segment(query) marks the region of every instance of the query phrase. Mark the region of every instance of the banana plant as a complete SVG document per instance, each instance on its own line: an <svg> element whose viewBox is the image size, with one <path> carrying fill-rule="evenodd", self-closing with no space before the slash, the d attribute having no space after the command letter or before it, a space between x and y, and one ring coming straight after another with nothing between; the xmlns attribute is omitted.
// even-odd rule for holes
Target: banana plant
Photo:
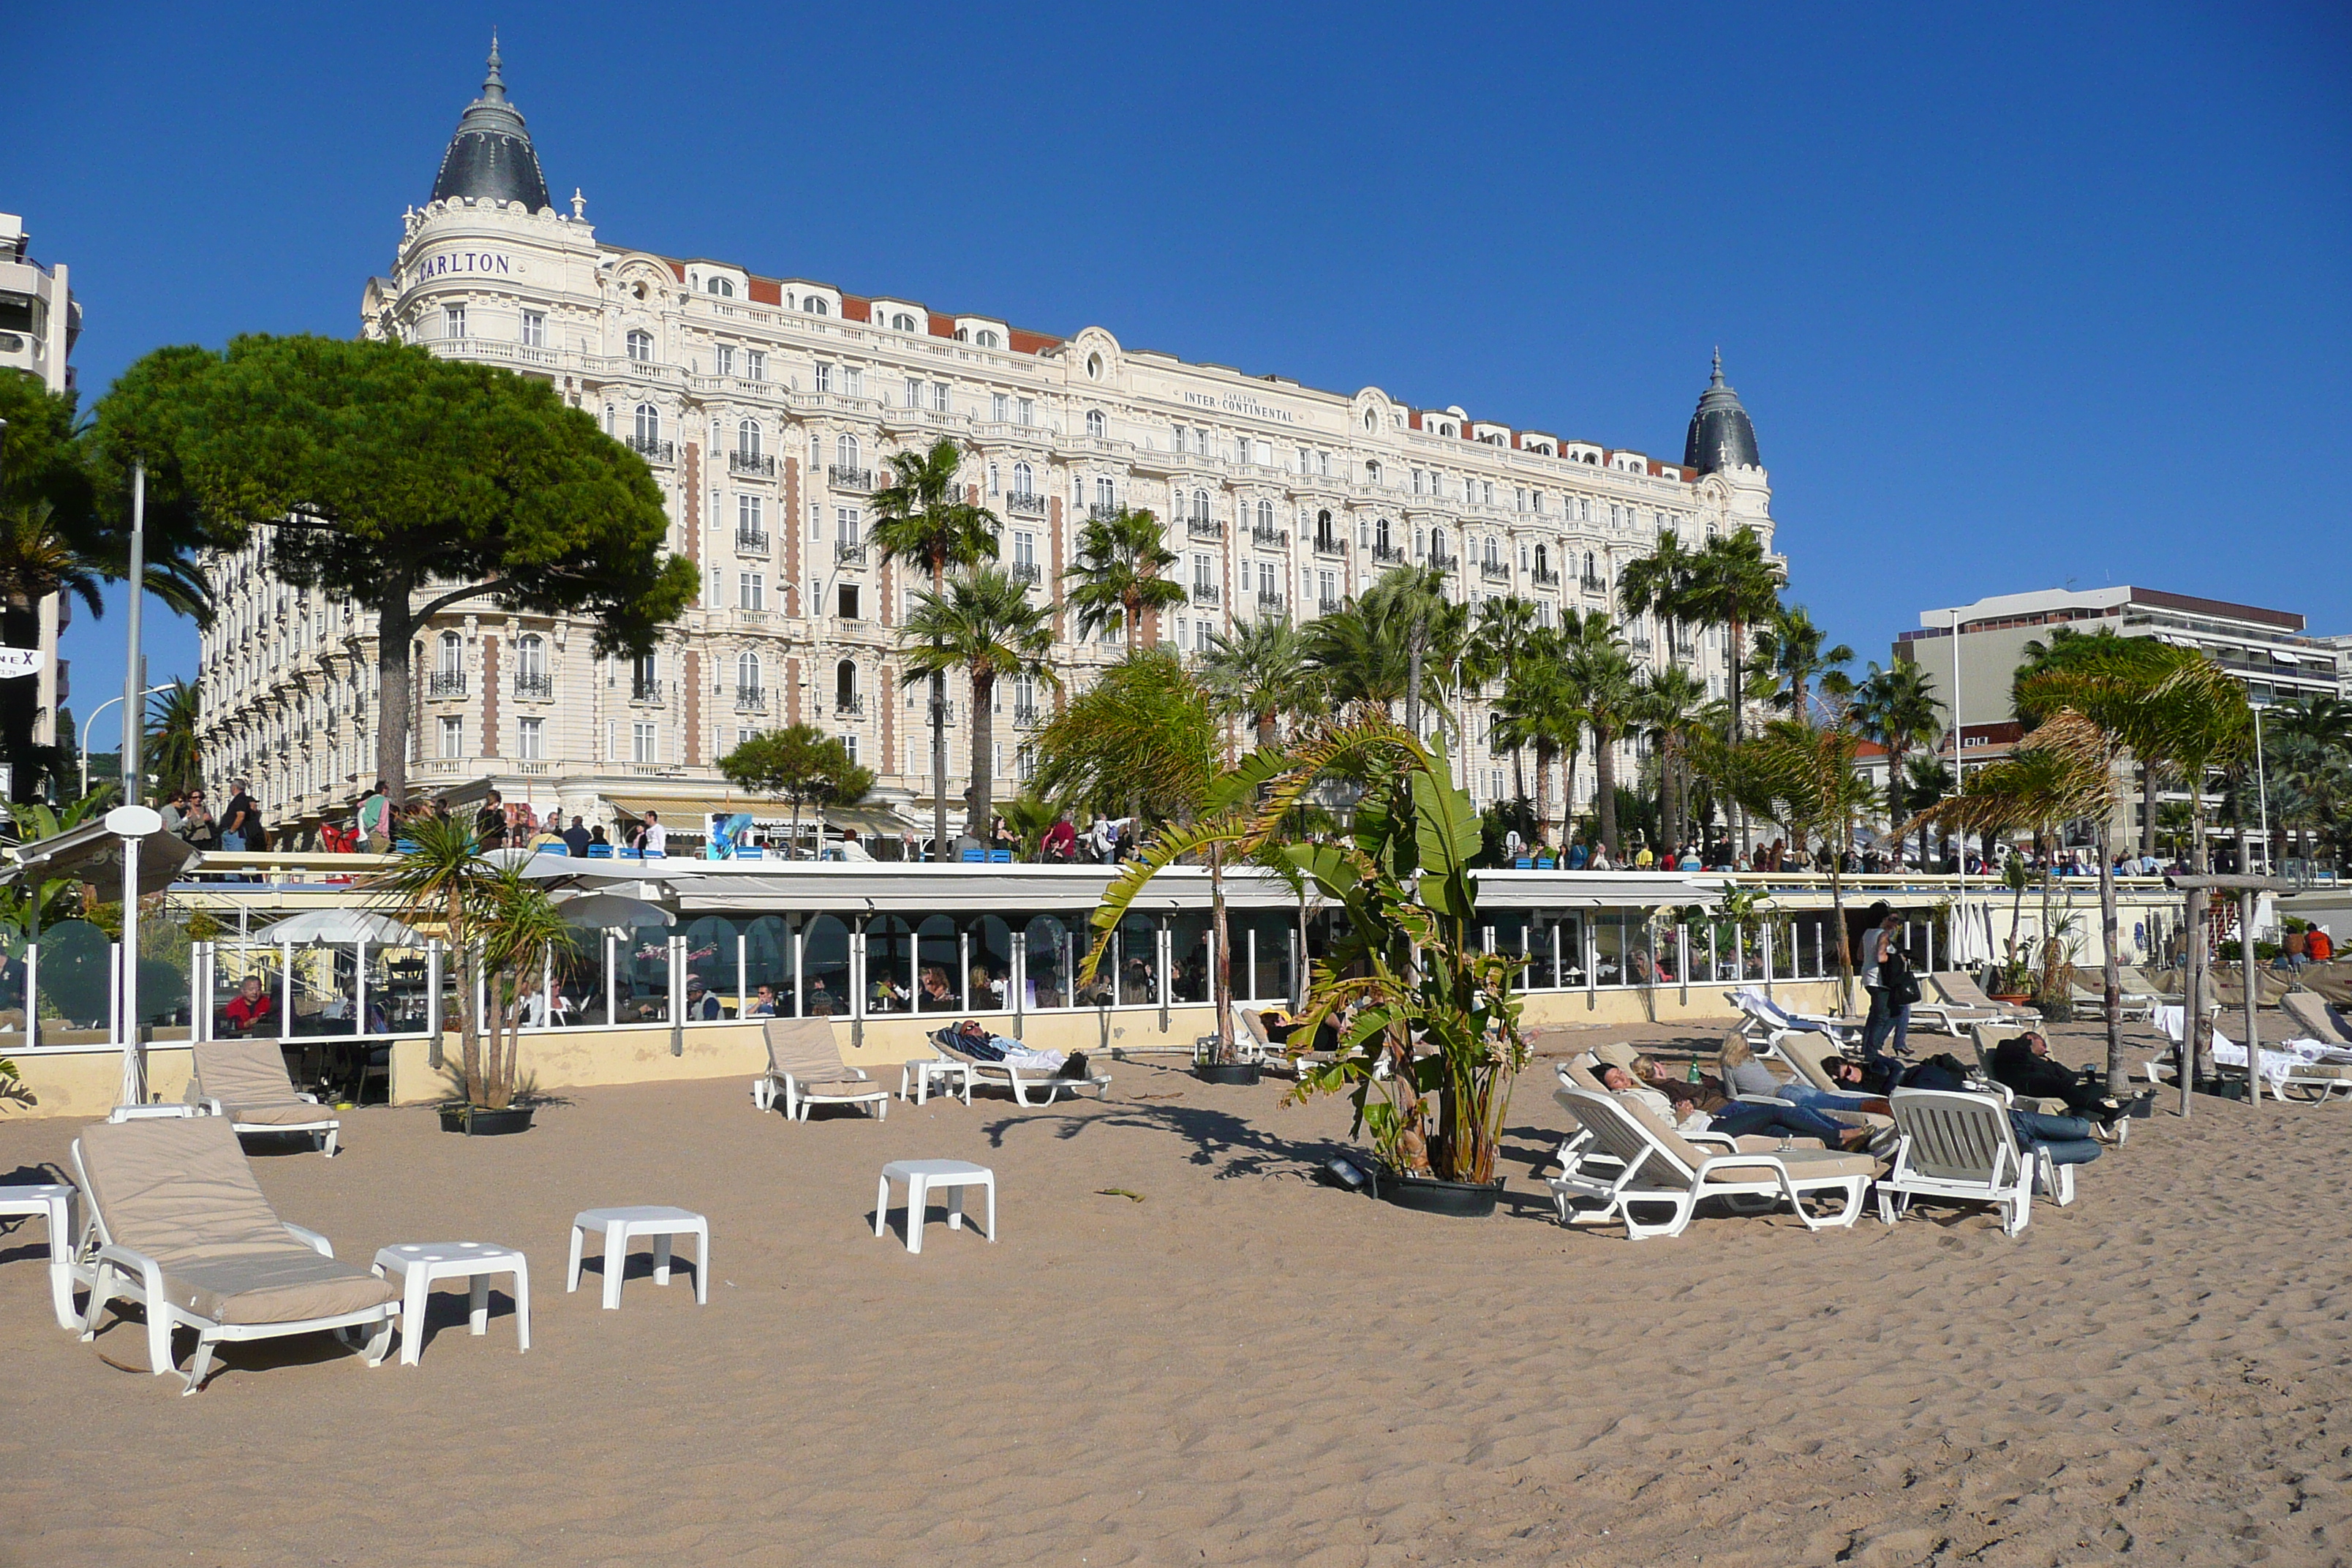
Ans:
<svg viewBox="0 0 2352 1568"><path fill-rule="evenodd" d="M1334 1060L1302 1070L1292 1100L1342 1093L1353 1103L1355 1131L1366 1132L1393 1172L1481 1184L1494 1180L1502 1128L1517 1075L1528 1060L1516 985L1526 958L1482 951L1470 863L1481 846L1477 812L1453 777L1443 742L1424 743L1381 712L1368 709L1301 737L1286 754L1256 752L1230 774L1229 810L1166 835L1107 889L1081 973L1091 979L1120 920L1160 870L1189 857L1286 863L1342 916L1331 948L1313 964L1293 1040L1311 1040L1329 1023L1340 1040ZM1318 783L1331 777L1365 784L1347 827L1322 841L1290 840L1286 826Z"/></svg>

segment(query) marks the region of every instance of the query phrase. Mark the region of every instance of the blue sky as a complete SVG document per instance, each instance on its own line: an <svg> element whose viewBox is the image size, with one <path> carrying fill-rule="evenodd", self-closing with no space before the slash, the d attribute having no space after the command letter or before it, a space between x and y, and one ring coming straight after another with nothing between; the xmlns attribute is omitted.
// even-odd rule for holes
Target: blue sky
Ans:
<svg viewBox="0 0 2352 1568"><path fill-rule="evenodd" d="M88 316L77 359L87 400L147 349L247 331L355 332L361 284L387 265L404 206L423 200L497 23L509 86L561 195L581 186L604 237L991 314L1057 333L1100 322L1125 342L1346 391L1374 384L1404 399L1675 458L1715 343L1756 422L1798 600L1868 658L1927 606L2032 587L2132 582L2304 611L2317 632L2352 631L2340 476L2352 451L2352 22L2339 6L895 6L666 11L601 5L411 4L389 11L331 6L37 6L15 23L13 105L16 150L0 205L24 214L41 258L69 263ZM79 712L122 689L120 608L68 633ZM194 632L150 615L151 678L193 668Z"/></svg>

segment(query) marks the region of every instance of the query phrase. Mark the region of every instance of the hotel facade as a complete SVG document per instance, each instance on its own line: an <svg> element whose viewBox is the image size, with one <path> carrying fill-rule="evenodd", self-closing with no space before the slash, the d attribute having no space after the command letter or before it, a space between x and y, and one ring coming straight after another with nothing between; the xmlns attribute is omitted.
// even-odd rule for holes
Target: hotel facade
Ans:
<svg viewBox="0 0 2352 1568"><path fill-rule="evenodd" d="M1047 335L995 317L600 240L577 192L558 210L493 53L481 96L466 110L426 204L406 213L390 272L362 289L362 331L542 379L646 460L668 503L671 549L701 568L703 595L642 659L597 656L589 623L467 601L420 629L415 649L412 786L463 802L496 787L509 802L611 824L653 808L687 827L719 805L769 812L728 796L715 760L756 731L805 721L837 736L878 775L877 826L928 824L930 784L927 693L902 686L898 636L920 574L880 561L868 538L889 456L954 440L967 493L1000 520L1000 558L1053 613L1055 665L1073 689L1119 654L1118 637L1080 640L1063 577L1087 519L1129 506L1159 516L1188 601L1143 627L1144 637L1195 654L1238 620L1328 614L1399 566L1439 565L1457 602L1517 595L1555 626L1566 612L1612 609L1619 570L1671 528L1688 543L1748 527L1772 550L1769 489L1748 416L1718 370L1692 418L1683 461L1402 401L1373 386L1346 395L1125 345L1103 327ZM343 814L372 781L376 701L373 616L271 576L265 537L213 564L221 613L203 640L204 755L213 783L249 777L273 826L312 824ZM1018 789L1055 695L1021 682L999 687L993 769L1000 789ZM1623 633L1644 665L1675 658L1725 691L1728 657L1719 636L1623 618ZM1483 743L1486 707L1471 698L1464 781L1482 803L1509 793L1511 761ZM968 694L950 686L950 792L960 795L969 763Z"/></svg>

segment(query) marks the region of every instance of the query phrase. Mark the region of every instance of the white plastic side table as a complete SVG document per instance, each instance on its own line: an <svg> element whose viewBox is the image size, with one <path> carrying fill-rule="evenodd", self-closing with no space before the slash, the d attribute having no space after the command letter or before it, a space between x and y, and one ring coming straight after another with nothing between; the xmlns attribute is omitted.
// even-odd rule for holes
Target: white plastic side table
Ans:
<svg viewBox="0 0 2352 1568"><path fill-rule="evenodd" d="M997 1238L993 1172L979 1164L951 1160L892 1161L883 1167L877 1188L875 1237L881 1238L887 1232L886 1219L890 1184L895 1180L904 1181L908 1189L906 1235L908 1252L920 1254L929 1188L947 1188L948 1225L950 1229L961 1229L963 1219L964 1188L971 1184L985 1187L987 1206L986 1240L992 1245Z"/></svg>
<svg viewBox="0 0 2352 1568"><path fill-rule="evenodd" d="M527 1258L518 1250L476 1242L388 1245L376 1254L372 1271L379 1277L400 1275L403 1291L400 1319L402 1364L416 1365L421 1355L426 1299L435 1281L459 1278L469 1281L469 1332L477 1337L487 1333L488 1279L493 1275L509 1272L513 1278L520 1352L530 1348L530 1299Z"/></svg>
<svg viewBox="0 0 2352 1568"><path fill-rule="evenodd" d="M924 1105L935 1087L958 1095L966 1105L970 1105L973 1083L973 1063L935 1058L909 1060L903 1065L899 1098L904 1101L911 1098L914 1104Z"/></svg>
<svg viewBox="0 0 2352 1568"><path fill-rule="evenodd" d="M78 1189L69 1184L36 1184L0 1187L0 1215L45 1217L47 1228L48 1265L54 1311L60 1327L79 1332L81 1316L74 1310L71 1264L79 1235L74 1220L79 1203Z"/></svg>
<svg viewBox="0 0 2352 1568"><path fill-rule="evenodd" d="M690 1211L663 1205L593 1208L578 1212L572 1226L567 1291L576 1291L582 1275L585 1234L592 1229L604 1231L603 1309L618 1310L629 1239L648 1237L653 1244L655 1284L666 1287L669 1281L672 1242L675 1237L691 1234L698 1241L694 1274L698 1304L708 1304L709 1237L707 1218Z"/></svg>

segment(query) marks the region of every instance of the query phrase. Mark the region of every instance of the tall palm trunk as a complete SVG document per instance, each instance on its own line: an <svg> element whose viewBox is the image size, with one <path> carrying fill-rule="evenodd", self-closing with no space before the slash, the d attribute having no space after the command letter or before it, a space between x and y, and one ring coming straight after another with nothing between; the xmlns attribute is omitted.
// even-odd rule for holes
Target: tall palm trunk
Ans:
<svg viewBox="0 0 2352 1568"><path fill-rule="evenodd" d="M1621 858L1615 797L1615 761L1613 752L1614 737L1596 730L1594 733L1596 778L1596 810L1601 838L1613 863Z"/></svg>
<svg viewBox="0 0 2352 1568"><path fill-rule="evenodd" d="M967 822L967 833L986 847L992 845L989 833L992 817L992 728L993 673L975 668L971 676L971 801Z"/></svg>
<svg viewBox="0 0 2352 1568"><path fill-rule="evenodd" d="M1231 949L1227 909L1222 872L1223 845L1213 845L1209 851L1215 961L1213 973L1213 1004L1216 1018L1217 1057L1220 1063L1229 1063L1234 1059L1234 1043L1232 1027L1232 1006Z"/></svg>
<svg viewBox="0 0 2352 1568"><path fill-rule="evenodd" d="M2107 1039L2107 1071L2108 1093L2121 1098L2128 1089L2128 1073L2125 1059L2120 1011L2119 956L2116 950L2118 931L2117 895L2111 844L2112 825L2110 816L2102 815L2096 831L2100 857L2099 889L2103 948L2103 994Z"/></svg>
<svg viewBox="0 0 2352 1568"><path fill-rule="evenodd" d="M1257 747L1261 750L1271 752L1279 745L1276 711L1269 707L1255 716L1255 723Z"/></svg>
<svg viewBox="0 0 2352 1568"><path fill-rule="evenodd" d="M945 728L946 713L945 676L942 670L929 676L929 686L932 780L934 790L934 823L933 858L935 863L948 859L946 783L948 772ZM934 599L943 596L945 559L935 555L929 561Z"/></svg>

